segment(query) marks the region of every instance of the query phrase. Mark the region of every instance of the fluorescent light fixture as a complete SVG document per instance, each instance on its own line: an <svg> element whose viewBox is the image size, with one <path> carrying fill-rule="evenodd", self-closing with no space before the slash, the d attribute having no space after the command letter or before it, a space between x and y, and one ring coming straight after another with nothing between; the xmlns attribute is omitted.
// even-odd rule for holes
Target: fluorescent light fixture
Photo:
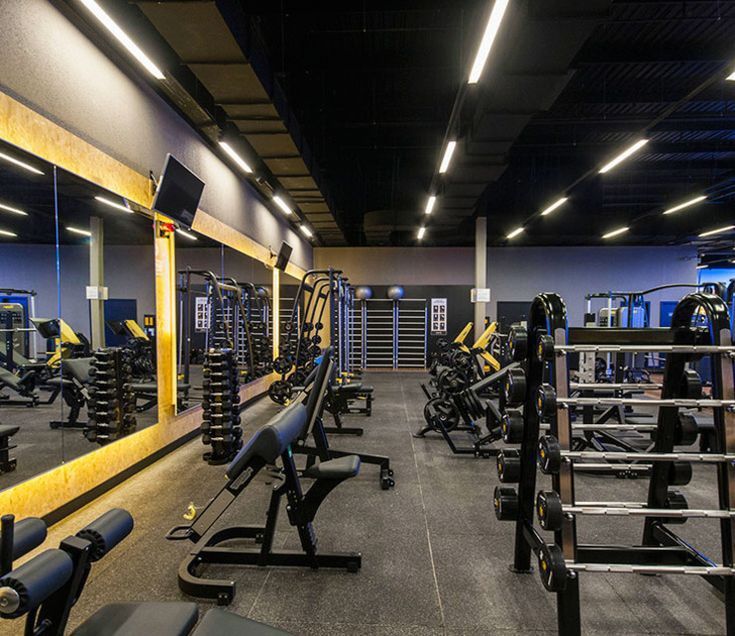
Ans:
<svg viewBox="0 0 735 636"><path fill-rule="evenodd" d="M156 79L161 80L165 79L164 74L150 59L100 6L95 0L79 0L102 24Z"/></svg>
<svg viewBox="0 0 735 636"><path fill-rule="evenodd" d="M426 231L426 227L421 226L418 232L417 236L418 240L422 240L424 237Z"/></svg>
<svg viewBox="0 0 735 636"><path fill-rule="evenodd" d="M599 171L600 175L608 172L636 152L646 144L648 143L649 139L640 139L602 167Z"/></svg>
<svg viewBox="0 0 735 636"><path fill-rule="evenodd" d="M699 264L701 265L697 265L696 268L698 270L706 269L710 266L705 264Z"/></svg>
<svg viewBox="0 0 735 636"><path fill-rule="evenodd" d="M734 72L727 76L726 79L726 80L735 81L735 70Z"/></svg>
<svg viewBox="0 0 735 636"><path fill-rule="evenodd" d="M624 226L626 227L621 227L602 235L602 238L605 239L611 238L624 233L628 231L630 227Z"/></svg>
<svg viewBox="0 0 735 636"><path fill-rule="evenodd" d="M224 141L220 141L219 144L220 146L237 165L245 172L249 174L253 172L252 168L240 156L230 145L230 144Z"/></svg>
<svg viewBox="0 0 735 636"><path fill-rule="evenodd" d="M0 204L0 210L9 212L15 214L24 216L28 216L27 212L11 206L1 203Z"/></svg>
<svg viewBox="0 0 735 636"><path fill-rule="evenodd" d="M673 207L667 209L662 213L665 215L673 213L690 206L702 201L708 197L705 195L701 195L679 204Z"/></svg>
<svg viewBox="0 0 735 636"><path fill-rule="evenodd" d="M273 196L273 200L283 212L287 215L291 215L293 212L291 209L281 197L277 195Z"/></svg>
<svg viewBox="0 0 735 636"><path fill-rule="evenodd" d="M94 196L95 200L108 206L122 211L128 213L132 213L134 212L124 205L110 200L104 197L100 196Z"/></svg>
<svg viewBox="0 0 735 636"><path fill-rule="evenodd" d="M447 143L444 155L441 162L439 170L440 175L447 172L447 171L457 144L456 140L452 140Z"/></svg>
<svg viewBox="0 0 735 636"><path fill-rule="evenodd" d="M198 240L198 237L186 231L179 228L176 228L176 233L180 235L185 237L190 240Z"/></svg>
<svg viewBox="0 0 735 636"><path fill-rule="evenodd" d="M16 233L4 230L0 230L0 235L4 236L13 237L17 237L17 235Z"/></svg>
<svg viewBox="0 0 735 636"><path fill-rule="evenodd" d="M509 233L506 237L507 239L511 239L518 235L524 231L524 227L520 226Z"/></svg>
<svg viewBox="0 0 735 636"><path fill-rule="evenodd" d="M568 199L568 197L561 197L541 212L541 216L545 216L551 213L565 203Z"/></svg>
<svg viewBox="0 0 735 636"><path fill-rule="evenodd" d="M712 230L699 234L700 238L706 237L735 229L735 225L731 225L723 227L713 230Z"/></svg>
<svg viewBox="0 0 735 636"><path fill-rule="evenodd" d="M312 231L305 225L301 225L300 224L299 229L303 235L304 234L307 238L311 238L313 235Z"/></svg>
<svg viewBox="0 0 735 636"><path fill-rule="evenodd" d="M93 235L90 231L70 226L66 226L66 230L73 233L88 237L90 237Z"/></svg>
<svg viewBox="0 0 735 636"><path fill-rule="evenodd" d="M436 202L436 196L433 195L428 198L425 210L425 215L429 215L432 213L434 206Z"/></svg>
<svg viewBox="0 0 735 636"><path fill-rule="evenodd" d="M496 0L492 10L484 33L468 78L468 83L473 84L478 82L487 61L490 51L498 32L505 12L509 4L509 0Z"/></svg>
<svg viewBox="0 0 735 636"><path fill-rule="evenodd" d="M35 174L41 175L45 174L43 172L30 165L11 156L4 153L0 152L0 159L2 159Z"/></svg>

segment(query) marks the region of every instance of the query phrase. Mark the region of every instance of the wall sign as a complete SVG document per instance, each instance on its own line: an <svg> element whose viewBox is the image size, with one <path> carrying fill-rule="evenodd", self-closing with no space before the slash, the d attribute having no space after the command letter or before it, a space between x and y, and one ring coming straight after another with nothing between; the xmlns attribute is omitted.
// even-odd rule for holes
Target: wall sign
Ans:
<svg viewBox="0 0 735 636"><path fill-rule="evenodd" d="M210 321L208 300L206 296L197 296L195 299L195 332L205 332L209 329Z"/></svg>
<svg viewBox="0 0 735 636"><path fill-rule="evenodd" d="M471 288L471 297L470 299L472 303L490 303L490 288Z"/></svg>
<svg viewBox="0 0 735 636"><path fill-rule="evenodd" d="M430 331L431 335L447 335L447 298L431 298L431 313L430 317L431 323L431 327Z"/></svg>

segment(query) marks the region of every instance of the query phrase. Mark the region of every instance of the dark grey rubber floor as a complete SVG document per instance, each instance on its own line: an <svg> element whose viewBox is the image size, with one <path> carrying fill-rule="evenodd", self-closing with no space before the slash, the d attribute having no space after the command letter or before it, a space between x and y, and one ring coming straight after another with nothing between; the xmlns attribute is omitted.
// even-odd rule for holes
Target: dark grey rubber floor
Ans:
<svg viewBox="0 0 735 636"><path fill-rule="evenodd" d="M417 373L385 374L365 377L375 387L376 399L373 417L349 416L348 425L365 425L363 438L332 438L333 447L387 453L392 457L397 483L395 491L380 491L376 469L365 464L360 476L339 487L327 499L315 522L321 552L361 550L364 564L360 572L217 568L211 573L235 578L238 588L231 610L301 635L356 635L465 636L555 633L555 597L543 589L537 574L517 575L508 570L513 547L513 525L496 521L492 509L492 493L497 481L494 461L453 456L441 439L414 439L411 435L421 424L423 401ZM202 506L223 483L223 467L209 467L201 461L202 445L196 440L160 461L52 529L49 546L115 505L131 510L137 522L134 534L94 568L88 587L71 617L75 625L103 604L121 600L180 600L175 573L188 544L165 542L164 532L179 523L189 501ZM657 577L588 574L580 579L585 634L724 634L724 605L708 584L695 576ZM632 500L644 498L646 482L579 476L577 498L589 500ZM578 527L581 542L638 542L642 523L633 519L587 519ZM255 481L228 514L229 521L243 523L263 521L269 486ZM685 488L692 508L713 504L714 469L698 470L691 486ZM681 533L709 550L717 548L717 521L688 522ZM247 409L245 420L251 428L265 421L277 408L266 399ZM297 547L296 538L283 516L278 538L281 545ZM15 633L2 621L3 634Z"/></svg>

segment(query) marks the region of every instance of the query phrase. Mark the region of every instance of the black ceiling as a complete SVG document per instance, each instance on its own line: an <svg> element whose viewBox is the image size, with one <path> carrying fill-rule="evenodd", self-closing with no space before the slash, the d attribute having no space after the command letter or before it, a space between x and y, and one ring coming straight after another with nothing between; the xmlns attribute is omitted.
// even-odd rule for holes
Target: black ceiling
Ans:
<svg viewBox="0 0 735 636"><path fill-rule="evenodd" d="M723 80L730 66L735 70L735 1L516 0L512 2L481 83L464 103L457 129L461 149L447 178L435 184L440 197L425 244L472 244L472 214L488 214L490 243L506 243L505 234L522 223L527 229L511 243L522 245L600 244L602 233L625 224L632 228L614 243L665 244L694 241L698 233L735 220L732 195L735 166L735 83ZM384 0L332 3L322 9L296 0L240 2L261 35L272 65L330 186L352 244L412 244L437 164L455 98L470 65L491 1ZM643 134L651 142L638 154L604 177L596 173L600 165ZM663 208L702 191L710 196L705 204L662 218ZM574 184L568 203L546 219L536 213Z"/></svg>

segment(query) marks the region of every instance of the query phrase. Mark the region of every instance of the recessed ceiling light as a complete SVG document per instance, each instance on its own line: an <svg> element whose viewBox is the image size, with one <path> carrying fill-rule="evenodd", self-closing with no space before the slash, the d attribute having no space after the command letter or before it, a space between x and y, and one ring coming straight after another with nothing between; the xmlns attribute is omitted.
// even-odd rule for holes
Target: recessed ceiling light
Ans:
<svg viewBox="0 0 735 636"><path fill-rule="evenodd" d="M287 215L291 215L293 212L291 209L281 197L277 195L273 196L273 200L283 212Z"/></svg>
<svg viewBox="0 0 735 636"><path fill-rule="evenodd" d="M426 205L425 212L426 215L430 215L432 213L434 206L436 202L436 196L433 195L428 198Z"/></svg>
<svg viewBox="0 0 735 636"><path fill-rule="evenodd" d="M617 236L626 232L630 229L626 225L625 227L621 227L602 235L602 238L605 239L611 238Z"/></svg>
<svg viewBox="0 0 735 636"><path fill-rule="evenodd" d="M417 236L418 240L422 240L425 234L426 230L426 228L422 226L418 231Z"/></svg>
<svg viewBox="0 0 735 636"><path fill-rule="evenodd" d="M23 216L28 216L27 212L11 206L4 204L0 203L0 210Z"/></svg>
<svg viewBox="0 0 735 636"><path fill-rule="evenodd" d="M518 235L524 231L524 228L525 227L521 226L508 233L506 237L507 239L511 239Z"/></svg>
<svg viewBox="0 0 735 636"><path fill-rule="evenodd" d="M95 0L80 0L83 4L102 24L156 79L161 80L165 79L164 74L138 46L100 6Z"/></svg>
<svg viewBox="0 0 735 636"><path fill-rule="evenodd" d="M92 237L92 233L90 231L78 228L72 226L68 226L67 225L66 230L70 232L88 237Z"/></svg>
<svg viewBox="0 0 735 636"><path fill-rule="evenodd" d="M24 169L35 174L44 175L44 173L29 164L19 160L12 156L5 153L0 152L0 159L1 159Z"/></svg>
<svg viewBox="0 0 735 636"><path fill-rule="evenodd" d="M133 213L133 211L124 205L110 200L104 197L100 196L94 196L95 200L103 204L108 206L122 211L128 213Z"/></svg>
<svg viewBox="0 0 735 636"><path fill-rule="evenodd" d="M643 147L650 140L646 139L640 139L626 149L602 167L599 171L600 175L608 172Z"/></svg>
<svg viewBox="0 0 735 636"><path fill-rule="evenodd" d="M486 63L491 49L500 27L505 12L509 4L509 0L496 0L492 10L473 64L468 79L468 83L473 84L478 82Z"/></svg>
<svg viewBox="0 0 735 636"><path fill-rule="evenodd" d="M198 240L198 237L180 228L176 228L176 233L190 240Z"/></svg>
<svg viewBox="0 0 735 636"><path fill-rule="evenodd" d="M448 169L457 144L456 140L450 140L447 144L444 155L441 162L439 169L440 174L446 173Z"/></svg>
<svg viewBox="0 0 735 636"><path fill-rule="evenodd" d="M16 233L4 230L0 230L0 235L4 236L13 237L17 237L17 235Z"/></svg>
<svg viewBox="0 0 735 636"><path fill-rule="evenodd" d="M735 229L735 224L727 226L712 230L699 234L700 238L709 236L728 231Z"/></svg>
<svg viewBox="0 0 735 636"><path fill-rule="evenodd" d="M250 166L235 150L230 144L224 141L220 141L219 145L233 161L245 172L249 174L253 172L252 168Z"/></svg>
<svg viewBox="0 0 735 636"><path fill-rule="evenodd" d="M551 213L565 203L568 199L568 197L561 197L541 212L541 216L545 216Z"/></svg>
<svg viewBox="0 0 735 636"><path fill-rule="evenodd" d="M706 199L708 197L705 195L700 195L665 210L663 213L665 215L673 213L685 208L693 205Z"/></svg>

